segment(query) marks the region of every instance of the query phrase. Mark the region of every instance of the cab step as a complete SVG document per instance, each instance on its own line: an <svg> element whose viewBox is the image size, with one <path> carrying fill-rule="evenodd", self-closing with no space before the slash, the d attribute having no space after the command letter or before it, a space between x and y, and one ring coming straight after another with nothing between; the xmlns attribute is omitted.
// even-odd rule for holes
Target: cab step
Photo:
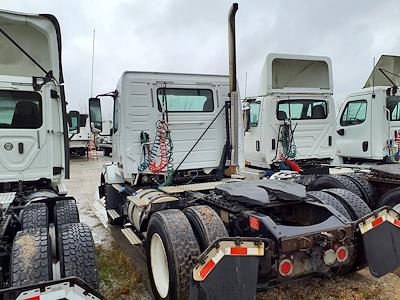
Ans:
<svg viewBox="0 0 400 300"><path fill-rule="evenodd" d="M120 230L128 240L131 245L142 245L142 242L138 236L129 228L124 228Z"/></svg>
<svg viewBox="0 0 400 300"><path fill-rule="evenodd" d="M121 217L119 213L114 209L110 209L106 210L108 216L114 221L119 220Z"/></svg>

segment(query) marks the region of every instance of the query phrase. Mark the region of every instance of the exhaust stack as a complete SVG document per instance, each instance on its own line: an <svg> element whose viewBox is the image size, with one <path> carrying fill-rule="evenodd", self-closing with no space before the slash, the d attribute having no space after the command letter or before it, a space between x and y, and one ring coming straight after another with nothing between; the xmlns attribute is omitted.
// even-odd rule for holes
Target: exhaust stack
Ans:
<svg viewBox="0 0 400 300"><path fill-rule="evenodd" d="M230 95L229 93L230 101L230 124L231 148L232 146L231 155L231 166L239 167L239 119L241 110L239 105L241 105L237 88L236 63L236 40L235 23L235 19L236 13L238 9L238 4L234 3L231 7L229 13L228 20L229 24L228 31L229 53L229 75Z"/></svg>

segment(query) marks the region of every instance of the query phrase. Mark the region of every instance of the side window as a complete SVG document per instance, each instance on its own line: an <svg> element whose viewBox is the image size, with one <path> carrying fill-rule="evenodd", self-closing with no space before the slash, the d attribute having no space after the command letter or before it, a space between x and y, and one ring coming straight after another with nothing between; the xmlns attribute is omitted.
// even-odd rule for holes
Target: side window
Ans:
<svg viewBox="0 0 400 300"><path fill-rule="evenodd" d="M367 101L365 100L358 100L356 101L352 101L346 104L346 106L342 114L340 121L340 125L343 126L348 126L360 124L364 122L366 118L367 106Z"/></svg>
<svg viewBox="0 0 400 300"><path fill-rule="evenodd" d="M88 115L86 114L81 114L80 117L80 127L82 128L86 127L87 119L88 119Z"/></svg>
<svg viewBox="0 0 400 300"><path fill-rule="evenodd" d="M42 125L42 100L40 94L33 92L11 91L0 91L0 128L31 129L39 129Z"/></svg>
<svg viewBox="0 0 400 300"><path fill-rule="evenodd" d="M260 110L260 102L250 102L250 126L252 127L256 127L258 126Z"/></svg>
<svg viewBox="0 0 400 300"><path fill-rule="evenodd" d="M113 133L116 133L118 131L119 127L119 122L120 116L119 109L120 111L119 105L120 101L119 100L119 96L117 96L114 100L113 118Z"/></svg>
<svg viewBox="0 0 400 300"><path fill-rule="evenodd" d="M169 112L214 112L214 107L213 94L211 90L205 89L192 89L170 88L165 88L166 105ZM162 106L164 95L164 89L160 88L157 91L158 104L158 108L161 113L162 110Z"/></svg>
<svg viewBox="0 0 400 300"><path fill-rule="evenodd" d="M391 121L400 121L400 96L388 96L387 99L387 107L390 111L390 115Z"/></svg>

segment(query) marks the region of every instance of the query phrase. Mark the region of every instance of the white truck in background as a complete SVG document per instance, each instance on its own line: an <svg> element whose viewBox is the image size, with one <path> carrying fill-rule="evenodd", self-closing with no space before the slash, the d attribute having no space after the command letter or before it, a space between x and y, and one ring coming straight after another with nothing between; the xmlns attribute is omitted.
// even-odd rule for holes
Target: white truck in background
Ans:
<svg viewBox="0 0 400 300"><path fill-rule="evenodd" d="M90 125L88 121L88 114L79 114L79 130L69 128L69 147L70 155L86 156L89 142L93 139L92 137L92 133L90 129ZM70 126L72 124L69 122Z"/></svg>
<svg viewBox="0 0 400 300"><path fill-rule="evenodd" d="M244 100L245 114L245 158L247 167L273 170L282 169L294 169L290 161L296 161L297 165L304 166L316 163L328 163L333 160L335 156L336 134L335 130L336 118L334 101L332 97L333 91L331 60L327 57L280 54L269 54L265 61L260 80L259 96Z"/></svg>
<svg viewBox="0 0 400 300"><path fill-rule="evenodd" d="M394 56L382 55L373 70L363 88L359 91L351 94L347 96L338 113L337 126L338 137L336 146L338 159L337 163L358 164L368 165L369 164L399 162L400 156L399 150L400 140L400 96L397 92L400 81L400 57Z"/></svg>
<svg viewBox="0 0 400 300"><path fill-rule="evenodd" d="M97 135L96 140L96 145L98 149L103 151L103 155L106 156L111 156L112 152L112 137L114 128L113 127L113 121L111 120L104 120L102 126L102 132Z"/></svg>
<svg viewBox="0 0 400 300"><path fill-rule="evenodd" d="M59 23L55 17L47 14L37 15L25 14L0 10L0 299L102 299L96 290L98 286L98 273L95 247L89 226L80 223L75 198L67 196L63 180L69 177L69 158L66 104L64 92L61 58L61 35ZM73 113L74 123L78 122L79 114Z"/></svg>

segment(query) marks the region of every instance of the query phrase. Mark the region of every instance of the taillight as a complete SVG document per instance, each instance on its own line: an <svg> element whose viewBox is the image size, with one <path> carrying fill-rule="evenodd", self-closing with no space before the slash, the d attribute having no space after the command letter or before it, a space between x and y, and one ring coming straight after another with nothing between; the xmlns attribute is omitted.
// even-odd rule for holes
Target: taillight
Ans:
<svg viewBox="0 0 400 300"><path fill-rule="evenodd" d="M291 275L291 274L293 270L293 264L291 260L289 259L285 259L281 261L279 265L279 273L283 276L287 276Z"/></svg>
<svg viewBox="0 0 400 300"><path fill-rule="evenodd" d="M337 248L336 253L337 260L340 262L344 262L347 259L348 255L348 251L347 247L343 246L339 246L341 247Z"/></svg>

